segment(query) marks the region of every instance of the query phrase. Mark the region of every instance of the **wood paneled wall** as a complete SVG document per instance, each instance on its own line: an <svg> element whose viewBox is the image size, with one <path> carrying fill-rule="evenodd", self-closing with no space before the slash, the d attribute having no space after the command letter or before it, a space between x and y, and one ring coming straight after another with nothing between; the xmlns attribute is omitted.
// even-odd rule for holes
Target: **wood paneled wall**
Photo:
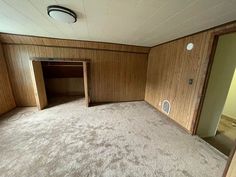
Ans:
<svg viewBox="0 0 236 177"><path fill-rule="evenodd" d="M32 59L29 63L31 72L31 76L33 85L35 98L36 104L39 110L41 110L46 107L48 103L47 100L47 96L46 92L44 79L43 74L42 65L40 61L32 61Z"/></svg>
<svg viewBox="0 0 236 177"><path fill-rule="evenodd" d="M12 109L16 106L15 103L14 97L13 96L11 87L8 74L7 68L5 60L1 43L0 44L0 115Z"/></svg>
<svg viewBox="0 0 236 177"><path fill-rule="evenodd" d="M202 94L211 53L213 46L214 36L227 29L235 29L236 23L222 26L176 40L154 47L150 50L148 62L147 79L145 98L146 101L161 111L161 104L164 99L168 99L171 104L171 110L169 117L175 121L191 133L193 133L196 122L200 102ZM190 42L194 44L194 48L190 51L186 50L186 46ZM193 79L193 84L189 86L189 79Z"/></svg>
<svg viewBox="0 0 236 177"><path fill-rule="evenodd" d="M33 36L16 35L14 34L0 33L0 40L2 43L13 44L37 45L43 46L64 47L73 48L90 49L110 51L121 51L125 52L144 53L149 53L150 47L145 47L130 45L116 44L112 43L98 42L84 41L74 40L70 40L54 38L50 38Z"/></svg>
<svg viewBox="0 0 236 177"><path fill-rule="evenodd" d="M97 49L81 48L65 46L61 46L62 44L56 42L51 46L45 42L45 46L42 46L41 39L30 37L32 43L41 44L39 45L23 44L24 38L22 40L23 42L14 44L9 44L7 40L3 40L4 44L3 46L9 71L9 73L17 106L35 106L36 104L31 76L30 72L29 61L31 57L42 57L79 59L86 59L90 60L90 98L92 102L110 102L123 101L144 100L146 79L147 61L148 55L146 49L148 48L136 47L132 50L132 46L108 44L113 50L100 48ZM53 42L53 39L47 39L52 42ZM17 40L21 38L18 36ZM3 37L2 33L1 37ZM58 45L60 46L53 46Z"/></svg>

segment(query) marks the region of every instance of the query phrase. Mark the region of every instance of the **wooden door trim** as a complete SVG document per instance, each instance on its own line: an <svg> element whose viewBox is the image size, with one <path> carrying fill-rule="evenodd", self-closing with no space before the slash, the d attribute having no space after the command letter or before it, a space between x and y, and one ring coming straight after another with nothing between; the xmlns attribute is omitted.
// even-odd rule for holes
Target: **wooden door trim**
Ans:
<svg viewBox="0 0 236 177"><path fill-rule="evenodd" d="M224 171L223 176L221 177L226 177L229 169L234 156L236 153L236 139L235 141L235 145L233 149L232 149L229 157L225 168Z"/></svg>
<svg viewBox="0 0 236 177"><path fill-rule="evenodd" d="M88 64L87 62L83 62L83 74L84 86L85 98L86 106L89 107L90 100L89 93L89 88L88 79L89 81L88 77L89 79L88 74Z"/></svg>
<svg viewBox="0 0 236 177"><path fill-rule="evenodd" d="M35 74L34 62L36 62L40 63L40 70L42 71L42 66L41 62L44 61L55 62L65 62L82 63L83 65L83 74L84 86L85 100L85 104L88 108L89 106L90 101L89 90L89 64L88 60L84 59L78 60L69 60L71 59L66 60L57 58L52 59L44 58L31 58L30 63L31 72L33 84L34 86L34 93L36 101L37 106L39 110L42 110L47 104L47 95L46 91L44 78L43 75L43 71L42 73L41 76L43 80L41 83L41 87L43 88L42 92L42 99L39 95L40 91L38 90L39 88L39 86L36 79ZM46 101L46 102L41 100L44 98Z"/></svg>
<svg viewBox="0 0 236 177"><path fill-rule="evenodd" d="M233 28L228 28L217 31L212 33L210 40L212 43L209 48L208 51L209 61L207 65L207 69L204 81L203 87L201 92L201 96L197 111L196 112L196 116L195 121L194 119L191 126L192 128L192 135L196 135L197 134L197 130L199 125L201 113L203 108L203 104L205 99L207 88L208 85L214 59L215 54L217 45L218 43L218 38L223 35L232 33L236 32L236 27L231 27Z"/></svg>
<svg viewBox="0 0 236 177"><path fill-rule="evenodd" d="M197 111L195 120L192 123L192 135L196 135L200 120L200 116L203 108L203 103L205 99L207 88L208 85L211 72L215 54L218 41L218 38L223 35L232 33L236 32L236 27L234 26L235 27L227 28L217 31L213 32L211 36L210 41L212 41L212 44L211 44L209 49L208 50L209 61L207 65L207 69L203 87L201 96ZM224 170L223 177L226 177L233 158L235 153L236 153L236 144L235 142L235 147L232 149L231 154L227 162L227 164Z"/></svg>
<svg viewBox="0 0 236 177"><path fill-rule="evenodd" d="M34 93L37 106L39 110L41 110L45 107L46 107L48 103L47 98L46 92L44 79L43 74L42 68L41 61L30 61L31 75L34 89ZM36 69L35 64L39 64L38 65Z"/></svg>
<svg viewBox="0 0 236 177"><path fill-rule="evenodd" d="M218 41L219 36L217 35L212 35L212 37L211 37L213 40L212 44L210 48L210 54L209 61L207 65L207 69L203 86L201 93L202 92L200 100L196 114L196 118L195 119L192 123L192 135L196 135L197 134L197 130L199 125L201 113L202 113L203 105L205 98L208 85L211 71L212 70L212 66L214 61L214 58Z"/></svg>

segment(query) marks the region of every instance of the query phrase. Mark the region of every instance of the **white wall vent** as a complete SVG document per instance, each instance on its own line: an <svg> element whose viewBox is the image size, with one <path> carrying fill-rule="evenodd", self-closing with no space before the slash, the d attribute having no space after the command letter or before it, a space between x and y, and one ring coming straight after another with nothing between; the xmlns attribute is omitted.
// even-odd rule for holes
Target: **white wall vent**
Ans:
<svg viewBox="0 0 236 177"><path fill-rule="evenodd" d="M169 115L171 108L170 102L167 100L163 100L162 103L162 111L168 115Z"/></svg>

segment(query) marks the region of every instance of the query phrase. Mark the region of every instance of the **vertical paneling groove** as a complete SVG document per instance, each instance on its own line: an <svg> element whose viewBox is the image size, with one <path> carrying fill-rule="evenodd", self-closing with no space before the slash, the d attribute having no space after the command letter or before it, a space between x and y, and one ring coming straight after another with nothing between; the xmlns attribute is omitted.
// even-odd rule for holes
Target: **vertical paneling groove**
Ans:
<svg viewBox="0 0 236 177"><path fill-rule="evenodd" d="M8 111L12 109L16 106L12 91L9 79L8 73L7 66L5 62L5 58L3 52L2 46L0 42L0 115L3 114Z"/></svg>

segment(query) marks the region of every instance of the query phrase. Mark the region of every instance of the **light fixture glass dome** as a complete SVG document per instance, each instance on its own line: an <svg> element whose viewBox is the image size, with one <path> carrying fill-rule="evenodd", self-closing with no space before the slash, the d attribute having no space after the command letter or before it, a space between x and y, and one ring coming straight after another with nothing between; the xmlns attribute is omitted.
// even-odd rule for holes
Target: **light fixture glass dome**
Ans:
<svg viewBox="0 0 236 177"><path fill-rule="evenodd" d="M49 16L54 19L58 21L60 21L66 23L75 23L77 20L77 15L71 10L67 8L61 6L51 5L53 6L48 6L47 11Z"/></svg>

